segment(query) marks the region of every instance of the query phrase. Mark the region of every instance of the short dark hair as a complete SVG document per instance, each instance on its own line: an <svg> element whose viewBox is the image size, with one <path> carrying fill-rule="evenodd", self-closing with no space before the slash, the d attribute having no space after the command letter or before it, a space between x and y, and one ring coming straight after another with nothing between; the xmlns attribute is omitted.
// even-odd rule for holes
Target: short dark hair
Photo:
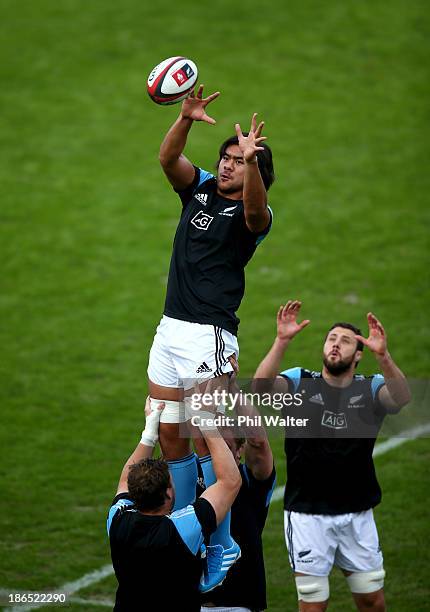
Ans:
<svg viewBox="0 0 430 612"><path fill-rule="evenodd" d="M326 338L327 338L329 334L334 328L339 327L351 330L352 331L357 335L362 335L362 333L360 329L354 325L350 323L346 322L338 322L334 324L330 328L327 333ZM361 351L363 351L364 347L363 343L359 340L357 340L357 346L356 350Z"/></svg>
<svg viewBox="0 0 430 612"><path fill-rule="evenodd" d="M266 190L267 192L275 180L275 176L273 163L272 152L269 146L263 141L259 146L263 146L263 150L257 152L257 159L259 170ZM232 136L222 143L219 150L219 158L215 168L217 168L228 147L234 145L238 145L238 136ZM248 132L244 132L243 135L248 137Z"/></svg>
<svg viewBox="0 0 430 612"><path fill-rule="evenodd" d="M161 459L152 459L144 459L130 466L127 481L130 496L137 509L141 511L150 511L155 510L164 504L167 496L167 489L171 484L169 471L167 462Z"/></svg>

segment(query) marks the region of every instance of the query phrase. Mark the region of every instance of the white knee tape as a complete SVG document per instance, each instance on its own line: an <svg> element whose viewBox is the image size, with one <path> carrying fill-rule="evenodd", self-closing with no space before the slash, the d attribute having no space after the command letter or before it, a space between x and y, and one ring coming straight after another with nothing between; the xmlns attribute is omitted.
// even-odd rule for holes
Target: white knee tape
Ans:
<svg viewBox="0 0 430 612"><path fill-rule="evenodd" d="M192 394L194 395L184 397L185 413L185 420L188 421L192 419L192 417L198 416L202 412L206 412L208 411L212 413L212 410L205 405L202 394ZM221 403L216 406L216 412L212 414L212 418L216 418L217 414L225 415L225 406Z"/></svg>
<svg viewBox="0 0 430 612"><path fill-rule="evenodd" d="M385 570L381 568L377 570L366 572L355 572L346 578L352 593L371 593L379 590L384 587Z"/></svg>
<svg viewBox="0 0 430 612"><path fill-rule="evenodd" d="M187 421L191 420L191 418L197 414L199 409L201 405L201 402L195 394L191 396L186 396L184 399L184 408L185 420Z"/></svg>
<svg viewBox="0 0 430 612"><path fill-rule="evenodd" d="M183 402L150 398L151 409L155 410L160 403L164 401L165 407L161 413L160 423L168 423L172 424L185 422L185 411Z"/></svg>
<svg viewBox="0 0 430 612"><path fill-rule="evenodd" d="M326 602L329 598L329 582L327 576L318 576L302 575L300 576L295 576L296 587L297 589L298 599L307 603Z"/></svg>

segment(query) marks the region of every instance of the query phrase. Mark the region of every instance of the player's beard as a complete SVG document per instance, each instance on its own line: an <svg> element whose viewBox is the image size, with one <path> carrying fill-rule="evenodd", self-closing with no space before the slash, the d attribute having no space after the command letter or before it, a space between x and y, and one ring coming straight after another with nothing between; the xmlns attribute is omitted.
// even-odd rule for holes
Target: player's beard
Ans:
<svg viewBox="0 0 430 612"><path fill-rule="evenodd" d="M325 354L323 356L323 362L328 372L334 376L339 376L349 370L354 359L354 354L348 359L344 359L333 363L329 361Z"/></svg>

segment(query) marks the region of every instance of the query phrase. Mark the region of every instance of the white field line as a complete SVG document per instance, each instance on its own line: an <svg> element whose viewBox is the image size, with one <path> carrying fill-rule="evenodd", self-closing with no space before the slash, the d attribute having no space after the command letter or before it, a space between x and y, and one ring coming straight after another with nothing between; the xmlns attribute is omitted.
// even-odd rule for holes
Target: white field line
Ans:
<svg viewBox="0 0 430 612"><path fill-rule="evenodd" d="M70 596L86 587L99 582L114 573L112 566L108 564L99 569L84 575L75 581L66 583L54 591L57 593L65 593L68 597L69 602L75 601L77 603L82 601L91 602L89 605L111 606L112 602L104 600L86 600L79 598L71 598ZM376 457L392 449L402 445L409 440L415 439L427 433L430 433L430 424L424 424L408 430L401 432L395 436L375 446L373 456ZM10 612L25 612L39 608L48 605L43 603L38 604L20 605L9 608L4 608ZM274 491L271 501L273 502L282 499L284 490L284 486L279 486ZM4 595L5 593L18 592L11 589L4 589L0 589L0 594Z"/></svg>
<svg viewBox="0 0 430 612"><path fill-rule="evenodd" d="M107 564L99 569L84 575L76 581L70 582L64 584L54 591L47 589L45 592L66 594L66 601L70 600L70 596L86 587L99 582L105 578L113 574L113 569L111 564ZM4 608L11 612L25 612L43 607L51 604L41 603L32 603L34 604L24 605L20 604L10 608ZM7 592L19 592L11 589ZM1 592L4 593L6 589L2 589ZM54 604L58 606L60 604Z"/></svg>

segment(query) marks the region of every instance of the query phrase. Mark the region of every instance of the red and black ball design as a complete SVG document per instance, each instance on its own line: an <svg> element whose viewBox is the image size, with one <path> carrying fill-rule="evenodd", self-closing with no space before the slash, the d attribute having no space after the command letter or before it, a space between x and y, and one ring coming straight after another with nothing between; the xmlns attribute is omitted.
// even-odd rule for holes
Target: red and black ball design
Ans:
<svg viewBox="0 0 430 612"><path fill-rule="evenodd" d="M169 105L174 104L186 98L195 86L198 76L198 70L196 64L189 59L181 56L175 56L167 59L158 64L151 72L147 81L147 91L152 100L158 104L163 105Z"/></svg>

